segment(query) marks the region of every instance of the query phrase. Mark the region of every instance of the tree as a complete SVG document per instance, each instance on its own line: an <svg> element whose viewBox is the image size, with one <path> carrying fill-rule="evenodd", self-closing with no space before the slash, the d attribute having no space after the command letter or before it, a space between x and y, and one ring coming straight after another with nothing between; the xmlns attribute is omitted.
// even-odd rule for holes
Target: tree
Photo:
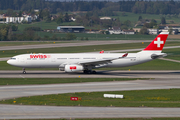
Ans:
<svg viewBox="0 0 180 120"><path fill-rule="evenodd" d="M148 31L146 27L142 27L140 31L140 34L148 34Z"/></svg>
<svg viewBox="0 0 180 120"><path fill-rule="evenodd" d="M166 20L165 17L161 17L161 24L166 24Z"/></svg>
<svg viewBox="0 0 180 120"><path fill-rule="evenodd" d="M67 22L69 22L69 16L67 12L64 17L64 21Z"/></svg>
<svg viewBox="0 0 180 120"><path fill-rule="evenodd" d="M55 34L52 36L52 40L57 40L58 39L56 35Z"/></svg>
<svg viewBox="0 0 180 120"><path fill-rule="evenodd" d="M75 34L71 33L67 33L66 35L66 39L69 40L73 40L77 38Z"/></svg>
<svg viewBox="0 0 180 120"><path fill-rule="evenodd" d="M22 17L22 11L19 11L18 16L18 17Z"/></svg>
<svg viewBox="0 0 180 120"><path fill-rule="evenodd" d="M142 16L139 16L138 21L141 21L142 20Z"/></svg>
<svg viewBox="0 0 180 120"><path fill-rule="evenodd" d="M12 25L11 29L12 27L12 31L17 31L18 30L18 26L16 25Z"/></svg>
<svg viewBox="0 0 180 120"><path fill-rule="evenodd" d="M8 35L7 38L8 40L12 40L12 27L10 27L8 31Z"/></svg>
<svg viewBox="0 0 180 120"><path fill-rule="evenodd" d="M60 16L56 19L56 23L59 24L63 23L63 20L61 16Z"/></svg>
<svg viewBox="0 0 180 120"><path fill-rule="evenodd" d="M1 40L8 40L6 39L7 37L7 30L8 29L4 28L0 30L1 36Z"/></svg>
<svg viewBox="0 0 180 120"><path fill-rule="evenodd" d="M35 32L32 30L28 30L24 32L25 38L27 40L33 40L34 38Z"/></svg>

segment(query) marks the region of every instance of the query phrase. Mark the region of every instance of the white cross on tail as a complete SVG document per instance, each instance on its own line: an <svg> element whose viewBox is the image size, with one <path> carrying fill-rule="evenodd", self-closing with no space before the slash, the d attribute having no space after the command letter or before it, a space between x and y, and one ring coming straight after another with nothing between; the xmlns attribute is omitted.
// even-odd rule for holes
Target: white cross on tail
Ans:
<svg viewBox="0 0 180 120"><path fill-rule="evenodd" d="M154 44L157 44L157 47L160 47L161 44L164 44L164 41L161 41L159 36L157 39L157 41L154 41Z"/></svg>

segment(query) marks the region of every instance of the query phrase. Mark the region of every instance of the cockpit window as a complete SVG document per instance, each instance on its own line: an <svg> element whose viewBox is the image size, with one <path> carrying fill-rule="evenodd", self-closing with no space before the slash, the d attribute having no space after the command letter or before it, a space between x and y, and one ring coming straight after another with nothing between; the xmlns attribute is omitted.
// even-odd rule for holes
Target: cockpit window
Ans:
<svg viewBox="0 0 180 120"><path fill-rule="evenodd" d="M16 58L11 58L11 60L16 60Z"/></svg>

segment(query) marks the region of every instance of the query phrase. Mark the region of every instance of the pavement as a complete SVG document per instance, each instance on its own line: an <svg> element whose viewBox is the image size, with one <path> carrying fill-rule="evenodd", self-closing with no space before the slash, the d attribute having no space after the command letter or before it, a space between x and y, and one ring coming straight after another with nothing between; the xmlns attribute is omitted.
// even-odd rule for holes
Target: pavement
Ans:
<svg viewBox="0 0 180 120"><path fill-rule="evenodd" d="M20 97L40 95L68 93L81 92L106 91L113 91L136 90L163 89L180 88L180 71L176 70L164 71L98 71L97 74L84 74L81 72L69 74L59 71L27 71L27 74L22 74L22 71L12 71L8 70L6 71L0 71L0 77L3 78L80 78L78 77L85 78L156 78L154 79L145 80L125 81L99 82L77 83L56 84L44 85L12 85L0 86L0 100ZM40 106L18 105L4 105L0 104L0 119L31 119L64 118L72 119L75 118L139 118L162 117L180 117L180 108L162 108L140 107L94 107L72 106L74 107L66 106L68 107L60 106ZM30 45L7 47L0 47L0 50L27 49L38 48L43 48L73 46L81 46L92 45L103 44L103 41L99 41L92 43L92 41L89 41L82 44L76 43L64 43L47 45ZM129 52L126 50L118 50L116 51L105 51L108 52ZM176 48L180 48L180 46L172 46L168 47L165 47L165 49ZM138 51L143 49L131 49L128 51ZM111 43L116 44L120 44L118 40ZM6 60L10 58L1 58L0 60ZM166 59L162 58L165 60L172 60L170 59ZM128 40L129 43L133 41ZM110 44L106 43L104 40L104 44ZM143 42L138 40L137 42ZM178 61L172 61L175 62L180 62ZM146 42L151 42L150 40Z"/></svg>
<svg viewBox="0 0 180 120"><path fill-rule="evenodd" d="M155 108L137 107L83 107L75 106L71 107L55 106L36 106L18 105L0 105L0 119L41 119L64 118L68 119L81 118L142 118L161 117L171 117L175 118L176 117L180 117L180 108Z"/></svg>
<svg viewBox="0 0 180 120"><path fill-rule="evenodd" d="M36 85L10 85L0 86L0 100L19 97L28 96L42 95L51 94L68 93L81 92L85 92L104 91L113 91L132 90L140 90L159 89L179 88L180 88L180 82L179 78L173 79L169 79L166 78L162 79L157 79L145 80L125 81L121 81L101 82L96 82L76 83L66 83L62 84Z"/></svg>
<svg viewBox="0 0 180 120"><path fill-rule="evenodd" d="M47 106L43 105L39 106L21 105L6 105L0 104L0 119L27 119L60 118L70 118L68 119L77 118L136 118L136 117L140 118L161 117L180 117L180 108L161 108L141 107L143 106L137 107L95 107L73 106L66 106L68 107L60 106ZM173 79L164 79L156 79L146 80L124 81L101 82L78 83L57 84L43 85L14 85L0 86L0 100L6 99L29 96L41 95L52 94L71 93L78 92L82 92L105 91L113 91L136 90L160 89L180 88L180 82L179 78Z"/></svg>
<svg viewBox="0 0 180 120"><path fill-rule="evenodd" d="M85 78L162 78L173 79L180 78L180 70L130 70L132 71L124 70L112 70L114 71L106 70L97 70L97 74L84 74L83 72L67 73L63 72L65 71L51 70L26 70L26 74L24 74L23 75L22 70L0 70L0 78L80 78L78 77Z"/></svg>

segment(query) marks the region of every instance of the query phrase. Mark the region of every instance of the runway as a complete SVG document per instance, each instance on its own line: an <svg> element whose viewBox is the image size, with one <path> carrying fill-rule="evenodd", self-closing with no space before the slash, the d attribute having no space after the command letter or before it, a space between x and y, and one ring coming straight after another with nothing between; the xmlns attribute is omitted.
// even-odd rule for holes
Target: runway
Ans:
<svg viewBox="0 0 180 120"><path fill-rule="evenodd" d="M59 84L39 85L11 85L1 86L0 89L0 100L19 97L28 96L40 95L51 94L65 93L84 92L103 91L115 91L130 90L134 90L153 89L163 89L176 88L180 88L180 82L179 78L175 78L177 79L160 79L142 80L126 81L122 81L102 82L97 82L77 83L71 83Z"/></svg>
<svg viewBox="0 0 180 120"><path fill-rule="evenodd" d="M0 86L0 100L22 97L39 95L56 94L66 93L83 92L106 91L113 91L136 90L163 89L180 88L180 70L160 71L112 71L108 71L98 70L96 74L83 74L82 72L74 73L66 73L61 71L57 71L53 70L47 71L36 70L36 71L27 70L27 74L22 74L22 71L12 71L8 70L6 71L2 70L4 71L0 71L0 78L156 78L154 79L145 80L123 81L101 82L75 83L61 84L39 85L12 85ZM74 107L66 106L68 107L60 106L39 106L17 105L0 105L0 119L33 119L62 118L66 118L70 119L75 118L136 118L165 117L180 117L180 108L162 108L140 107L94 107L72 106ZM73 43L44 44L40 45L30 45L10 46L6 46L0 47L0 51L8 50L29 49L43 48L64 47L78 46L101 45L106 45L110 43L107 41L88 41L80 42L78 41ZM145 42L151 42L152 40L116 40L111 42L111 44L136 43ZM144 48L140 48L138 49L121 50L105 51L106 52L120 52L139 51ZM170 47L166 47L163 49L180 48L180 46L171 46ZM1 58L2 61L9 59L10 58Z"/></svg>
<svg viewBox="0 0 180 120"><path fill-rule="evenodd" d="M180 108L166 108L132 107L86 107L76 106L72 107L54 106L39 106L17 105L0 105L0 119L22 119L26 118L30 119L55 118L117 118L146 117L144 118L151 117L180 117ZM77 83L60 84L42 85L27 85L5 86L0 86L0 99L6 99L26 96L30 96L50 94L71 93L78 92L82 92L105 91L115 91L134 90L138 90L159 89L180 88L180 81L177 77L177 79L160 79L146 80L124 81L102 82Z"/></svg>
<svg viewBox="0 0 180 120"><path fill-rule="evenodd" d="M175 79L180 78L180 70L166 70L162 71L158 70L157 71L153 70L132 70L130 71L126 70L116 71L112 71L106 70L108 71L103 70L99 70L98 69L97 74L84 74L83 72L69 73L65 73L64 71L54 70L49 70L43 71L41 70L37 71L26 70L26 74L22 74L22 71L18 70L14 71L8 70L1 70L0 73L0 78L80 78L78 77L83 78L150 78Z"/></svg>
<svg viewBox="0 0 180 120"><path fill-rule="evenodd" d="M0 110L0 119L26 119L24 118L33 119L38 119L62 118L72 119L75 118L142 118L161 117L180 117L180 108L142 108L144 107L139 108L127 107L129 108L123 107L76 107L78 106L71 107L67 107L59 106L61 107L45 106L40 106L12 105L0 105L0 108L4 111Z"/></svg>

